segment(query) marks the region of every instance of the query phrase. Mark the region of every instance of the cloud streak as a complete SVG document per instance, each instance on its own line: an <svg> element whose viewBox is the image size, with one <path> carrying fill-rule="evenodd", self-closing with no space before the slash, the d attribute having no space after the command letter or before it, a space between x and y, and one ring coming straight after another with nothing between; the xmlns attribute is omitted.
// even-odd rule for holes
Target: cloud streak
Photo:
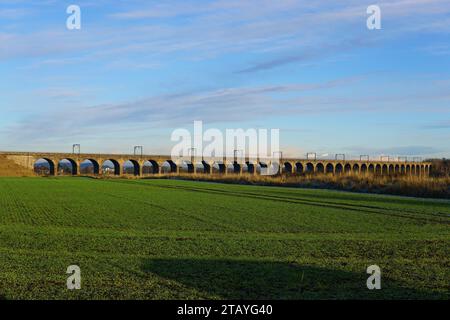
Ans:
<svg viewBox="0 0 450 320"><path fill-rule="evenodd" d="M185 59L205 59L227 53L251 52L258 53L270 51L280 53L278 58L253 62L249 61L250 66L240 69L242 73L260 70L269 69L348 51L368 44L361 40L368 36L365 25L367 1L345 1L335 4L325 1L308 2L287 0L279 1L228 1L223 0L206 2L199 6L197 1L182 2L174 1L150 5L143 1L140 9L136 10L136 2L133 2L133 8L127 10L127 5L104 1L101 3L114 9L114 5L124 8L108 14L107 18L112 19L108 28L102 27L102 23L90 25L89 30L70 35L69 42L67 32L41 31L29 33L14 33L4 34L0 46L0 61L22 57L41 57L52 58L65 52L73 55L84 54L87 50L100 62L105 55L113 56L118 54L149 53L162 60L167 53L185 53ZM416 19L414 33L419 29L439 28L435 25L441 16L450 13L450 5L448 1L440 0L397 0L393 1L380 1L385 19L397 29L409 31L401 26L411 26L411 16L415 15L421 18L428 16L436 18ZM345 40L337 44L335 38L344 39L347 32L353 33L352 40ZM450 25L442 24L440 28L450 32ZM181 22L174 19L180 16L187 17ZM130 20L131 24L124 26L122 20ZM149 21L144 24L132 23L140 20ZM155 23L154 18L161 18L163 23ZM386 31L381 34L383 38L391 33ZM85 10L90 10L88 1ZM21 10L12 8L7 10Z"/></svg>
<svg viewBox="0 0 450 320"><path fill-rule="evenodd" d="M72 117L70 112L65 111L33 116L7 128L6 132L11 139L20 140L24 139L35 140L41 140L47 137L75 135L88 131L95 132L101 132L105 126L109 128L138 128L147 127L160 128L180 126L199 119L207 123L237 123L250 119L255 120L272 116L275 112L279 114L319 112L325 110L319 106L299 108L297 102L292 102L283 98L279 94L300 94L319 90L321 91L351 84L360 81L360 78L352 78L339 79L322 83L304 83L249 87L224 88L215 90L183 93L153 96L148 98L124 103L99 105L82 108L76 112L81 117ZM56 98L76 95L80 94L60 87L54 92L45 91L42 93Z"/></svg>

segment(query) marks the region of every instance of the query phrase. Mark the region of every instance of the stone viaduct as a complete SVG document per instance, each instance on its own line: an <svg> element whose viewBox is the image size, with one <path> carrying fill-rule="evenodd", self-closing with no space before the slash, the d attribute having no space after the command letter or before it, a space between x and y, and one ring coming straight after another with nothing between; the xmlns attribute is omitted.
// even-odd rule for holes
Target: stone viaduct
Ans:
<svg viewBox="0 0 450 320"><path fill-rule="evenodd" d="M125 163L131 164L134 176L141 176L166 173L177 174L181 172L180 167L188 173L223 174L240 174L244 173L257 174L261 168L272 164L259 161L250 161L246 159L245 163L239 164L238 161L226 159L219 160L207 159L201 159L197 160L192 157L188 160L184 158L176 161L171 160L171 156L156 155L96 154L20 152L0 152L7 159L33 171L37 161L45 159L48 163L50 175L59 175L60 162L64 160L71 163L72 175L81 175L80 169L82 162L90 162L94 176L103 174L102 165L107 161L113 164L114 168L110 174L122 175ZM286 158L280 160L279 173L292 174L348 174L407 175L428 176L431 168L431 162L400 161L348 160L296 159ZM144 166L147 166L147 172L144 173Z"/></svg>

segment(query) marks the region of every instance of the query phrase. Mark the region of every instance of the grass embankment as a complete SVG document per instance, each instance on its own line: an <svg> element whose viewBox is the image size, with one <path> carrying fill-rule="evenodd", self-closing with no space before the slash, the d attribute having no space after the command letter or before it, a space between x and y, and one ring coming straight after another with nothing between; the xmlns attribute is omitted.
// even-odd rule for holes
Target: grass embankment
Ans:
<svg viewBox="0 0 450 320"><path fill-rule="evenodd" d="M0 186L0 297L7 299L198 299L206 298L343 299L353 298L448 299L450 276L450 201L421 199L319 190L220 184L167 180L140 180L69 178L1 178ZM382 273L382 289L370 291L366 286L366 268L373 264L380 266ZM74 264L81 266L82 290L66 290L67 267Z"/></svg>
<svg viewBox="0 0 450 320"><path fill-rule="evenodd" d="M235 174L222 175L192 174L182 174L177 176L171 175L166 175L155 177L149 176L145 178L181 179L186 180L202 181L269 186L280 186L325 189L331 189L357 192L399 195L417 197L444 198L450 198L450 178L441 178L410 176L387 176L365 175L346 174L338 175L290 175L268 176L252 175L244 174L240 176Z"/></svg>

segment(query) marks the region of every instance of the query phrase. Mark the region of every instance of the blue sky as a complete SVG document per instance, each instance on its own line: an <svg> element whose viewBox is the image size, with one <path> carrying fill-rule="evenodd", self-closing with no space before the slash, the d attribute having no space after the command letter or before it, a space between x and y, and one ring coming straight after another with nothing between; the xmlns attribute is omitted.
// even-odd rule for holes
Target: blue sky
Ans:
<svg viewBox="0 0 450 320"><path fill-rule="evenodd" d="M320 155L344 153L353 158L362 154L419 157L450 157L450 2L446 0L400 0L378 1L371 0L313 1L297 0L133 1L56 1L0 0L0 150L47 151L70 151L73 143L81 143L83 152L132 152L134 145L143 145L146 153L169 153L174 143L169 141L171 132L180 127L192 130L193 120L203 120L205 128L279 128L283 153L288 156L302 156L307 152L316 152ZM379 4L382 15L382 30L367 30L367 5ZM71 3L81 7L81 30L68 30L66 9Z"/></svg>

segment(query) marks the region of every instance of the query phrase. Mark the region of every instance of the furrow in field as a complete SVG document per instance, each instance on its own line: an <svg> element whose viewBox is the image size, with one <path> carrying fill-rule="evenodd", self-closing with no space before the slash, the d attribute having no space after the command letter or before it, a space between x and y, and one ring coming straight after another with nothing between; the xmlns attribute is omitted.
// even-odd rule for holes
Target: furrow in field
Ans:
<svg viewBox="0 0 450 320"><path fill-rule="evenodd" d="M167 186L159 185L159 187L164 188L190 191L193 192L199 192L217 194L234 197L244 197L270 201L276 201L311 205L315 206L339 209L351 210L366 213L384 214L387 215L416 220L429 223L432 222L446 224L450 224L450 219L443 217L441 219L437 219L434 217L429 217L428 214L413 212L409 212L411 215L392 212L392 210L387 208L361 205L345 204L327 201L313 201L308 199L296 197L295 198L274 196L257 194L257 193L227 191L214 189L201 188L181 186ZM417 215L424 215L428 217L422 217Z"/></svg>

